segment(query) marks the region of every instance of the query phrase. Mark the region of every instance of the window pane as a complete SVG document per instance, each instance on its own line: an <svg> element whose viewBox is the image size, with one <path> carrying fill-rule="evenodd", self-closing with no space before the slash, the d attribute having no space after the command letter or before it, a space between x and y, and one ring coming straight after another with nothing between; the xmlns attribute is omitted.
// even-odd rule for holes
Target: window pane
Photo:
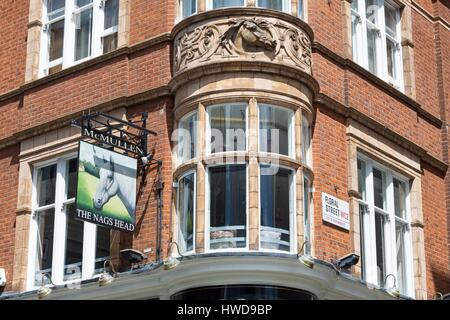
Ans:
<svg viewBox="0 0 450 320"><path fill-rule="evenodd" d="M97 225L96 244L96 252L95 259L96 257L95 268L95 273L99 273L103 272L104 262L110 258L110 248L111 238L110 233L111 233L110 229Z"/></svg>
<svg viewBox="0 0 450 320"><path fill-rule="evenodd" d="M76 220L71 217L74 216L75 204L71 204L66 207L68 209L67 213L66 234L66 239L64 271L64 280L73 280L81 278L82 265L83 247L83 238L84 222Z"/></svg>
<svg viewBox="0 0 450 320"><path fill-rule="evenodd" d="M302 157L303 163L304 163L310 166L312 165L311 152L311 127L308 121L305 117L302 117Z"/></svg>
<svg viewBox="0 0 450 320"><path fill-rule="evenodd" d="M304 188L303 192L304 202L303 200L304 219L303 224L304 222L304 227L305 241L308 241L306 242L304 250L305 250L305 254L311 254L311 242L310 221L311 211L312 189L312 185L309 179L305 177L304 178Z"/></svg>
<svg viewBox="0 0 450 320"><path fill-rule="evenodd" d="M260 149L262 152L279 153L285 155L290 155L289 148L291 141L291 135L289 129L292 117L292 112L289 110L284 110L265 105L260 105Z"/></svg>
<svg viewBox="0 0 450 320"><path fill-rule="evenodd" d="M369 71L375 74L377 73L377 56L376 52L377 44L377 30L373 29L368 26L367 29L367 39L368 53Z"/></svg>
<svg viewBox="0 0 450 320"><path fill-rule="evenodd" d="M366 253L364 249L365 247L365 238L369 236L368 235L369 230L365 230L364 225L364 217L368 210L368 206L360 203L359 206L360 229L360 245L361 261L360 259L361 265L361 279L366 280L366 273L364 261L365 261L365 257Z"/></svg>
<svg viewBox="0 0 450 320"><path fill-rule="evenodd" d="M91 55L92 30L92 8L87 10L86 10L77 15L76 28L76 32L75 55L75 60L79 60L83 58L87 57Z"/></svg>
<svg viewBox="0 0 450 320"><path fill-rule="evenodd" d="M351 4L351 8L355 10L356 11L358 11L358 0L353 0Z"/></svg>
<svg viewBox="0 0 450 320"><path fill-rule="evenodd" d="M42 279L42 273L47 273L51 274L53 247L54 223L54 209L51 209L37 213L37 222L38 230L37 239L36 262L35 285L40 287ZM49 279L44 278L45 283L49 283Z"/></svg>
<svg viewBox="0 0 450 320"><path fill-rule="evenodd" d="M298 16L300 19L304 19L303 0L298 0Z"/></svg>
<svg viewBox="0 0 450 320"><path fill-rule="evenodd" d="M66 0L47 0L47 10L48 20L51 20L64 15L65 1Z"/></svg>
<svg viewBox="0 0 450 320"><path fill-rule="evenodd" d="M53 23L49 25L49 62L53 61L57 59L62 58L63 52L64 27L64 19L57 22Z"/></svg>
<svg viewBox="0 0 450 320"><path fill-rule="evenodd" d="M37 201L38 207L40 207L52 204L55 202L56 173L56 164L41 168L38 170L37 183L36 187L37 189Z"/></svg>
<svg viewBox="0 0 450 320"><path fill-rule="evenodd" d="M261 201L261 247L265 249L272 249L290 251L290 223L291 199L290 184L292 170L278 168L278 172L273 175L260 175L260 190L262 197L260 197ZM270 167L262 165L261 167Z"/></svg>
<svg viewBox="0 0 450 320"><path fill-rule="evenodd" d="M104 37L103 38L103 54L105 54L114 50L118 48L117 47L118 43L117 44L118 37L117 33L115 33L108 36Z"/></svg>
<svg viewBox="0 0 450 320"><path fill-rule="evenodd" d="M191 115L180 120L179 127L180 132L179 137L179 157L182 162L188 161L196 156L196 152L197 130L196 125L197 127L197 114L195 113Z"/></svg>
<svg viewBox="0 0 450 320"><path fill-rule="evenodd" d="M353 14L351 15L352 19L352 48L353 60L356 61L357 61L358 57L358 47L360 39L358 38L358 34L357 30L359 22L358 18Z"/></svg>
<svg viewBox="0 0 450 320"><path fill-rule="evenodd" d="M211 147L211 153L231 151L241 151L246 149L246 134L245 130L246 126L246 109L245 105L225 105L223 106L218 106L210 107Z"/></svg>
<svg viewBox="0 0 450 320"><path fill-rule="evenodd" d="M77 158L73 159L71 159L67 161L67 181L68 179L67 188L67 199L70 199L76 197L77 182L78 162Z"/></svg>
<svg viewBox="0 0 450 320"><path fill-rule="evenodd" d="M366 182L365 184L366 175L365 162L362 162L364 161L358 159L357 161L358 175L358 192L361 193L362 199L364 201L366 201Z"/></svg>
<svg viewBox="0 0 450 320"><path fill-rule="evenodd" d="M186 18L196 13L196 6L197 0L182 0L182 18Z"/></svg>
<svg viewBox="0 0 450 320"><path fill-rule="evenodd" d="M384 173L379 170L374 168L373 171L373 176L374 196L374 200L375 206L379 208L384 210L385 208L385 177Z"/></svg>
<svg viewBox="0 0 450 320"><path fill-rule="evenodd" d="M243 6L244 6L244 0L213 0L213 9L221 8L224 7Z"/></svg>
<svg viewBox="0 0 450 320"><path fill-rule="evenodd" d="M395 214L396 216L403 219L406 219L406 188L405 183L400 181L396 179L393 179L394 190L394 194Z"/></svg>
<svg viewBox="0 0 450 320"><path fill-rule="evenodd" d="M382 215L377 212L375 214L375 225L376 247L377 272L378 282L380 286L384 286L385 276L386 276L385 271L385 263L384 250L385 246L384 241L384 219Z"/></svg>
<svg viewBox="0 0 450 320"><path fill-rule="evenodd" d="M185 253L194 249L194 200L194 191L195 183L194 172L182 178L179 182L179 193L178 206L179 224L178 243L180 246L180 251Z"/></svg>
<svg viewBox="0 0 450 320"><path fill-rule="evenodd" d="M206 301L237 300L307 300L315 300L315 296L311 293L297 289L264 285L217 285L219 286L200 287L184 290L175 294L170 297L171 300Z"/></svg>
<svg viewBox="0 0 450 320"><path fill-rule="evenodd" d="M285 0L258 0L258 7L260 7L277 10L282 11L283 9L283 1Z"/></svg>
<svg viewBox="0 0 450 320"><path fill-rule="evenodd" d="M395 79L396 78L395 61L395 57L396 47L395 43L394 43L388 39L386 39L387 60L387 67L389 76Z"/></svg>
<svg viewBox="0 0 450 320"><path fill-rule="evenodd" d="M80 8L93 2L91 1L93 0L76 0L76 7L79 8ZM108 0L107 2L109 2Z"/></svg>
<svg viewBox="0 0 450 320"><path fill-rule="evenodd" d="M385 5L385 18L386 28L386 32L393 37L396 38L397 21L396 14L396 10L392 8L389 6Z"/></svg>
<svg viewBox="0 0 450 320"><path fill-rule="evenodd" d="M226 166L214 167L210 168L210 225L211 229L210 234L210 249L242 248L246 246L246 172L246 165L230 165Z"/></svg>
<svg viewBox="0 0 450 320"><path fill-rule="evenodd" d="M107 0L105 4L105 8L104 10L105 14L104 23L104 28L105 30L118 25L118 0Z"/></svg>
<svg viewBox="0 0 450 320"><path fill-rule="evenodd" d="M396 222L396 248L397 270L397 285L400 292L404 294L406 289L405 282L405 264L404 241L404 225L400 224L401 223Z"/></svg>
<svg viewBox="0 0 450 320"><path fill-rule="evenodd" d="M366 7L366 19L374 24L376 24L377 19L376 16L378 8L377 4L376 4L378 0L367 0L365 1Z"/></svg>

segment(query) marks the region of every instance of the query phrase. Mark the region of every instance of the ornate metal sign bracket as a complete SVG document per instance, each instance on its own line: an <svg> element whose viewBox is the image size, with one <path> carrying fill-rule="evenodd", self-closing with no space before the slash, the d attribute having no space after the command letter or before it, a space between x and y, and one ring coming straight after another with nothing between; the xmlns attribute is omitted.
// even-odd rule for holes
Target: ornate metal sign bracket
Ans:
<svg viewBox="0 0 450 320"><path fill-rule="evenodd" d="M148 135L157 136L156 132L147 129L148 112L144 112L140 113L141 119L136 121L132 121L121 119L111 115L100 112L94 112L82 116L80 120L73 120L70 125L80 128L82 137L90 138L100 143L112 146L123 150L127 153L131 153L137 155L144 166L148 165L153 159L153 155L148 153Z"/></svg>

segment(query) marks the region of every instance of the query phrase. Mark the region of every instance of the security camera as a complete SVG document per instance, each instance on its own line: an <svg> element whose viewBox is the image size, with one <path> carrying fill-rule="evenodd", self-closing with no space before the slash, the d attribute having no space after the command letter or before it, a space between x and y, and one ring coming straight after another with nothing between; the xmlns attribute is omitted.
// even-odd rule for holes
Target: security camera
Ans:
<svg viewBox="0 0 450 320"><path fill-rule="evenodd" d="M147 259L147 255L137 250L133 249L124 249L120 251L120 253L121 257L131 263L139 263L146 259Z"/></svg>
<svg viewBox="0 0 450 320"><path fill-rule="evenodd" d="M356 265L359 261L359 255L352 253L342 257L338 260L333 262L334 265L339 269L347 269L354 265Z"/></svg>
<svg viewBox="0 0 450 320"><path fill-rule="evenodd" d="M149 154L145 156L143 156L142 155L141 160L144 166L149 164L150 162L153 158L153 154Z"/></svg>

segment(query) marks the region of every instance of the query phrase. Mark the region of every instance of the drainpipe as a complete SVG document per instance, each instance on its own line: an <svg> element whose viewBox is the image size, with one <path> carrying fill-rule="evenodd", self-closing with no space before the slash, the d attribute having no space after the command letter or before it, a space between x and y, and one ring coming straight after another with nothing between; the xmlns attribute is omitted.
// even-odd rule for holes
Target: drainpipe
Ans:
<svg viewBox="0 0 450 320"><path fill-rule="evenodd" d="M157 227L157 242L156 259L158 263L162 261L161 257L162 237L162 211L163 205L162 196L162 192L164 188L164 184L162 181L161 173L162 165L162 161L158 161L157 178L156 186L155 186L157 194L157 222L158 220Z"/></svg>

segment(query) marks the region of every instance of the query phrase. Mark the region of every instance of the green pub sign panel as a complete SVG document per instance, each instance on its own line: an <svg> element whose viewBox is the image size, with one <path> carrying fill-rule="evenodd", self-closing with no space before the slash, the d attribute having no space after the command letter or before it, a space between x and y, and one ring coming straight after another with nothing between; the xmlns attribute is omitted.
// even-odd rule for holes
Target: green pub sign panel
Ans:
<svg viewBox="0 0 450 320"><path fill-rule="evenodd" d="M127 232L134 232L135 226L136 194L137 160L107 149L82 141L79 142L79 156L75 218L86 221L106 227Z"/></svg>

